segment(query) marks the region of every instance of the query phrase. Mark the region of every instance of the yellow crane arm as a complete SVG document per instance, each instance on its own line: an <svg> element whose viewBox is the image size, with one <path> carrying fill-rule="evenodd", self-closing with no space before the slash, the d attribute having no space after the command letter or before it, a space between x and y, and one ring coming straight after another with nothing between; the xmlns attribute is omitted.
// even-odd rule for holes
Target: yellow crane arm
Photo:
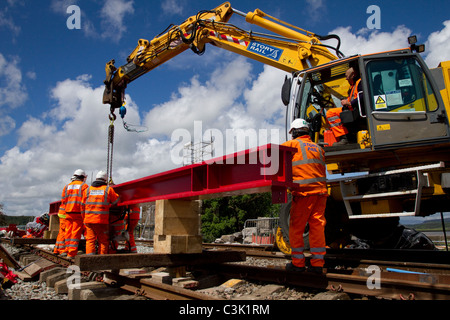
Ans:
<svg viewBox="0 0 450 320"><path fill-rule="evenodd" d="M319 40L330 38L319 36L271 17L259 10L245 14L232 8L229 1L212 10L201 11L196 15L189 18L180 25L172 25L162 34L157 36L151 41L140 39L137 46L127 58L127 64L116 69L114 59L107 63L106 69L105 89L102 103L111 105L111 113L116 108L120 108L124 100L124 92L127 84L190 48L197 54L203 54L207 43L211 44L286 71L293 72L326 63L338 58ZM250 31L245 31L227 22L234 13L244 16L247 22L261 27L274 33L269 35ZM336 51L339 56L339 46Z"/></svg>

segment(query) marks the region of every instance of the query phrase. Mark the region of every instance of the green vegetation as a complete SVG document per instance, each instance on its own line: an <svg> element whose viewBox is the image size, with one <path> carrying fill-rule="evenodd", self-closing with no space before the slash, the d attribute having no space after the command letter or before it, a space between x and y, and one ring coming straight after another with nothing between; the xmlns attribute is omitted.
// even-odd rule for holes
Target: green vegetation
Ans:
<svg viewBox="0 0 450 320"><path fill-rule="evenodd" d="M203 200L201 221L203 240L206 242L212 242L217 238L225 234L230 234L242 230L247 219L255 219L259 217L274 217L278 216L279 209L280 205L273 205L270 193L259 194L236 196L207 200Z"/></svg>
<svg viewBox="0 0 450 320"><path fill-rule="evenodd" d="M11 224L21 225L25 225L29 222L33 221L36 218L33 216L8 216L4 214L4 206L1 202L0 205L0 226L8 226Z"/></svg>
<svg viewBox="0 0 450 320"><path fill-rule="evenodd" d="M422 232L431 232L435 231L439 232L443 230L442 227L442 223L440 219L435 219L431 220L425 221L419 224L408 225L406 226ZM445 227L447 231L450 231L450 219L444 219Z"/></svg>
<svg viewBox="0 0 450 320"><path fill-rule="evenodd" d="M10 224L22 225L26 225L29 222L33 221L36 218L33 216L8 216L0 214L0 226L7 226Z"/></svg>

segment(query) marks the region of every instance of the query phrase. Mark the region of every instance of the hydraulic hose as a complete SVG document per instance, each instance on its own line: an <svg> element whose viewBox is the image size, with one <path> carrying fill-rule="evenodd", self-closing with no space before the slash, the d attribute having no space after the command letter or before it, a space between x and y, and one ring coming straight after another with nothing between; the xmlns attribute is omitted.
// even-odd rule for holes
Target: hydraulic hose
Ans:
<svg viewBox="0 0 450 320"><path fill-rule="evenodd" d="M324 41L332 39L336 39L338 42L337 46L334 48L339 58L345 57L344 56L344 54L340 51L341 41L340 37L338 35L334 34L332 34L325 36L317 35L316 33L317 38L322 41Z"/></svg>

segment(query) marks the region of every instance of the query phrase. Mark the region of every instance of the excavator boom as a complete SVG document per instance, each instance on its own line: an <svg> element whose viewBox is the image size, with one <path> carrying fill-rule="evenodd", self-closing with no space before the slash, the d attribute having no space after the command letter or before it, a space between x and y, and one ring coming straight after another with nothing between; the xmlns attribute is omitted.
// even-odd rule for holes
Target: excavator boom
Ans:
<svg viewBox="0 0 450 320"><path fill-rule="evenodd" d="M272 66L288 72L294 72L329 62L337 59L319 39L327 40L331 36L321 37L271 17L259 10L245 14L231 7L231 3L227 2L212 10L201 11L196 15L190 17L180 25L171 25L164 33L157 36L151 41L140 39L137 46L127 58L127 64L116 69L114 59L107 63L103 104L111 104L111 112L122 106L124 99L124 92L127 84L190 48L197 54L203 54L207 43L211 44ZM245 31L227 22L234 13L245 17L247 22L258 26L274 33L269 35L250 31ZM340 54L338 45L336 52ZM338 40L338 36L333 36Z"/></svg>

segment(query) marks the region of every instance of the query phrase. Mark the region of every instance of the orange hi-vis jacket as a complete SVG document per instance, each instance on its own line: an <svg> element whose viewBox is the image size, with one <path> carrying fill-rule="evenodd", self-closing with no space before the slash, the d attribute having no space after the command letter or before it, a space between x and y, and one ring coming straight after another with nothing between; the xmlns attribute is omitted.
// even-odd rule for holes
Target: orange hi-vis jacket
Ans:
<svg viewBox="0 0 450 320"><path fill-rule="evenodd" d="M97 187L90 186L86 191L83 197L84 211L84 223L86 224L90 223L95 224L109 224L109 208L119 202L119 196L112 187L105 185Z"/></svg>
<svg viewBox="0 0 450 320"><path fill-rule="evenodd" d="M64 208L66 213L70 214L71 213L81 213L82 209L82 197L84 192L88 187L88 185L82 181L78 180L74 180L74 181L65 186L62 193L62 197L61 204Z"/></svg>
<svg viewBox="0 0 450 320"><path fill-rule="evenodd" d="M281 145L296 148L298 151L294 154L292 162L293 169L293 182L299 186L292 191L293 195L307 196L312 195L323 195L327 194L326 173L325 152L321 147L311 141L309 135L305 135L286 142Z"/></svg>
<svg viewBox="0 0 450 320"><path fill-rule="evenodd" d="M351 88L350 93L347 100L351 103L352 101L353 100L358 98L358 86L361 81L361 79L358 79L355 83ZM349 106L350 110L353 110L352 106Z"/></svg>

